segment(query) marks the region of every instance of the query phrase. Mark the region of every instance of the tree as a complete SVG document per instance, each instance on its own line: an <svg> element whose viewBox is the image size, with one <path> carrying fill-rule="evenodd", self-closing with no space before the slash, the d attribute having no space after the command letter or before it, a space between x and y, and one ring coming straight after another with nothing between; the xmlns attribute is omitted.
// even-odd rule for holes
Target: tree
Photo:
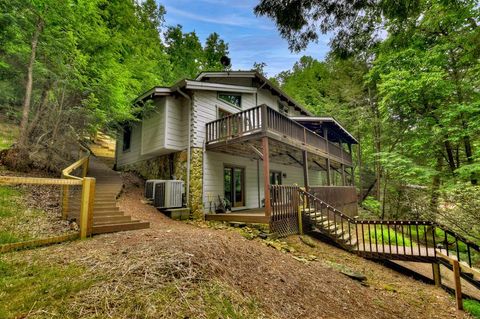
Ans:
<svg viewBox="0 0 480 319"><path fill-rule="evenodd" d="M224 42L217 33L214 32L207 37L204 48L204 64L202 68L204 71L213 70L211 71L220 70L224 70L225 68L220 61L223 56L228 56L229 53L228 48L228 44Z"/></svg>

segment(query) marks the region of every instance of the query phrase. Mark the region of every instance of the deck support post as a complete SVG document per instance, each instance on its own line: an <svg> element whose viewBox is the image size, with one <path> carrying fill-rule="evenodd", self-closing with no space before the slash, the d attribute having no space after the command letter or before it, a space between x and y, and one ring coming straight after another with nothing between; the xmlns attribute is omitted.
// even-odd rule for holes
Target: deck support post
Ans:
<svg viewBox="0 0 480 319"><path fill-rule="evenodd" d="M436 287L441 287L441 278L440 267L439 263L435 263L437 262L433 263L432 264L433 277L435 284Z"/></svg>
<svg viewBox="0 0 480 319"><path fill-rule="evenodd" d="M460 265L458 261L456 260L452 260L453 268L454 281L455 289L455 294L456 304L457 310L463 310L462 291L461 287L460 272Z"/></svg>
<svg viewBox="0 0 480 319"><path fill-rule="evenodd" d="M302 151L303 163L304 182L304 186L306 191L308 192L309 190L309 184L308 165L308 155L306 150Z"/></svg>
<svg viewBox="0 0 480 319"><path fill-rule="evenodd" d="M329 156L330 156L329 148L328 135L328 130L329 129L325 128L323 130L324 139L326 140L326 152L327 150L326 164L327 186L331 186L332 185L331 180L331 165Z"/></svg>
<svg viewBox="0 0 480 319"><path fill-rule="evenodd" d="M346 183L346 179L345 164L342 163L341 166L342 180L342 184L343 186L347 186Z"/></svg>
<svg viewBox="0 0 480 319"><path fill-rule="evenodd" d="M269 148L269 144L268 137L264 136L263 138L262 136L263 159L263 166L264 184L264 188L265 210L265 215L268 217L272 216L271 215L271 211L270 188L270 177Z"/></svg>

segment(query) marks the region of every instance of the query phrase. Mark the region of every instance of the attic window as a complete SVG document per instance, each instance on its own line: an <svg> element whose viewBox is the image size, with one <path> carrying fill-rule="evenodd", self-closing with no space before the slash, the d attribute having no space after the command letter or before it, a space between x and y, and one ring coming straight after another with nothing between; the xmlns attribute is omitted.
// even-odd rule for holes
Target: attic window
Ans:
<svg viewBox="0 0 480 319"><path fill-rule="evenodd" d="M222 101L232 105L240 108L241 106L241 94L229 93L218 93L218 99Z"/></svg>

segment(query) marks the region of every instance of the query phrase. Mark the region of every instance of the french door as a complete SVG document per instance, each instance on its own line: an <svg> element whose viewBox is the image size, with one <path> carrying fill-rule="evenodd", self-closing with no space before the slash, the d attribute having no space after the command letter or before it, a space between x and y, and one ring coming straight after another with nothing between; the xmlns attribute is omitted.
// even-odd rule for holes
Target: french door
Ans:
<svg viewBox="0 0 480 319"><path fill-rule="evenodd" d="M245 206L245 169L241 167L229 166L224 166L224 197L230 201L233 207L240 207Z"/></svg>

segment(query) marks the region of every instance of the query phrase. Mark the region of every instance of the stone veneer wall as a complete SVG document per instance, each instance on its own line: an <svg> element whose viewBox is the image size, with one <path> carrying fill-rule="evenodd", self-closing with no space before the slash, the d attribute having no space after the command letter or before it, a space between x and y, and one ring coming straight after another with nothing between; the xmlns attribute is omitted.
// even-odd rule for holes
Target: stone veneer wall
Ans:
<svg viewBox="0 0 480 319"><path fill-rule="evenodd" d="M190 187L190 202L191 214L193 218L203 218L203 187L202 183L203 179L203 150L200 148L192 148L191 156ZM170 179L170 168L169 157L172 155L164 155L120 167L123 171L132 171L137 173L145 179ZM177 179L186 182L187 176L187 150L173 154L173 175Z"/></svg>

